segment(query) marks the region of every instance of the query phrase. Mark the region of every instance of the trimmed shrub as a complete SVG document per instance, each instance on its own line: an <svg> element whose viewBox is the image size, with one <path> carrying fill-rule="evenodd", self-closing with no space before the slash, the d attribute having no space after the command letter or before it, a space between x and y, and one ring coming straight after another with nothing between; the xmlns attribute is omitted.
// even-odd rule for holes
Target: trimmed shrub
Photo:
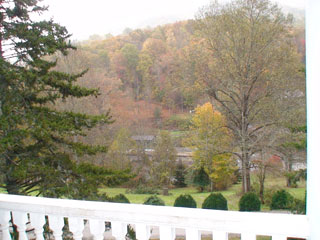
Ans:
<svg viewBox="0 0 320 240"><path fill-rule="evenodd" d="M181 195L175 199L174 205L175 207L179 207L196 208L197 206L196 201L193 199L191 195L187 194L182 194L184 195Z"/></svg>
<svg viewBox="0 0 320 240"><path fill-rule="evenodd" d="M290 209L293 202L293 198L291 194L284 190L279 190L272 196L272 200L270 208L272 209L270 210L285 209Z"/></svg>
<svg viewBox="0 0 320 240"><path fill-rule="evenodd" d="M228 210L227 201L225 197L220 193L211 193L204 201L202 205L202 208L205 209L209 209L224 210Z"/></svg>
<svg viewBox="0 0 320 240"><path fill-rule="evenodd" d="M161 206L165 206L165 205L164 201L157 196L155 195L150 196L149 199L148 197L144 203L146 205L154 205Z"/></svg>
<svg viewBox="0 0 320 240"><path fill-rule="evenodd" d="M111 198L110 202L123 203L130 203L129 199L123 194L119 194Z"/></svg>
<svg viewBox="0 0 320 240"><path fill-rule="evenodd" d="M241 198L239 202L239 210L242 211L260 211L261 207L261 202L259 198L256 194L252 192L247 192L249 193L245 193Z"/></svg>

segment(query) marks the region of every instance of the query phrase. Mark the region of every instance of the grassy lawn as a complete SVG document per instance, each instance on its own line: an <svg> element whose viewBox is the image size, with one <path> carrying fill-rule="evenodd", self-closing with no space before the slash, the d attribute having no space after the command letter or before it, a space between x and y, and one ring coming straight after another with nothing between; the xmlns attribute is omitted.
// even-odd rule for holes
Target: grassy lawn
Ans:
<svg viewBox="0 0 320 240"><path fill-rule="evenodd" d="M7 194L7 192L4 188L0 188L0 193Z"/></svg>
<svg viewBox="0 0 320 240"><path fill-rule="evenodd" d="M190 194L194 198L197 203L197 207L200 209L204 200L210 193L208 192L198 193L196 188L192 187L187 187L185 188L181 188L173 189L169 190L169 196L157 195L164 200L167 206L173 206L175 200L179 195L184 194ZM266 181L266 189L279 189L284 188L290 192L294 197L300 199L304 199L305 193L305 182L299 182L297 188L286 188L286 180L282 177L269 177ZM126 196L130 201L132 203L141 204L152 194L136 194L126 193L126 188L103 188L99 190L109 196L114 196L121 193L126 195ZM238 203L241 196L241 184L237 184L232 186L227 190L219 192L228 200L228 206L229 210L238 210ZM262 211L268 211L269 207L265 205L262 206ZM254 177L252 181L255 181Z"/></svg>

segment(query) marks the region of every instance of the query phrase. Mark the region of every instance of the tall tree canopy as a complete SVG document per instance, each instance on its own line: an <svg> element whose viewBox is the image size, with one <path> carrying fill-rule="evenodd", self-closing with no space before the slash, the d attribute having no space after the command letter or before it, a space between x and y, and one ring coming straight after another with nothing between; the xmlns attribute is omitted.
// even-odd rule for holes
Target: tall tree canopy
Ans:
<svg viewBox="0 0 320 240"><path fill-rule="evenodd" d="M108 110L104 115L93 116L67 111L56 111L54 105L58 99L79 98L98 94L98 89L89 89L76 85L77 79L86 73L71 74L55 71L56 61L50 61L46 56L59 52L66 55L69 49L73 48L68 41L69 35L66 29L53 21L34 21L31 16L42 13L48 8L40 6L38 0L9 0L0 2L0 168L4 185L9 194L27 194L33 191L46 196L71 196L76 197L83 183L90 180L85 174L90 167L76 166L72 160L72 155L92 154L104 149L100 146L92 146L72 141L72 136L85 135L85 131L103 123L110 124L112 120ZM91 181L111 181L113 173L109 171L100 175L109 177L96 179L91 177ZM124 174L122 179L127 178Z"/></svg>
<svg viewBox="0 0 320 240"><path fill-rule="evenodd" d="M167 187L170 185L171 179L173 176L176 164L177 153L169 133L165 131L161 131L159 136L157 138L156 144L152 158L151 176L152 176L154 182L158 185Z"/></svg>
<svg viewBox="0 0 320 240"><path fill-rule="evenodd" d="M303 84L303 79L299 70L300 61L293 42L292 31L292 17L286 17L277 6L266 0L236 0L222 6L215 2L209 6L204 8L200 11L197 23L197 28L200 35L204 40L211 55L210 62L202 72L202 77L208 94L213 100L218 110L227 118L227 126L232 133L234 141L233 152L239 158L242 163L243 192L250 191L250 175L251 159L259 149L259 143L264 139L264 130L269 126L275 124L288 114L288 107L303 93L297 86Z"/></svg>

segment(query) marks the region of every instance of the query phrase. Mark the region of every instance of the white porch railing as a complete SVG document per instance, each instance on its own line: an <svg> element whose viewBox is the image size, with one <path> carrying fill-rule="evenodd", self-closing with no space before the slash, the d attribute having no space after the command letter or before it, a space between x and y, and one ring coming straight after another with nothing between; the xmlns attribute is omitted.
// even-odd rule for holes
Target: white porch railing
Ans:
<svg viewBox="0 0 320 240"><path fill-rule="evenodd" d="M133 204L126 204L95 202L72 200L43 198L0 194L0 220L2 236L1 239L6 240L11 240L9 222L12 214L13 220L18 229L20 239L25 240L29 238L26 233L27 223L32 226L37 239L43 239L43 226L45 223L45 216L48 217L49 226L56 240L62 239L62 229L64 225L63 218L68 218L69 228L72 233L75 240L79 240L83 238L84 220L88 220L90 227L90 232L96 240L101 240L105 231L105 222L111 222L111 229L113 237L118 240L124 239L127 232L127 224L134 226L136 231L136 236L138 240L146 240L150 238L150 227L159 227L160 240L171 240L175 239L175 229L185 229L186 237L187 240L201 240L201 231L211 231L214 240L228 240L228 233L236 233L241 234L241 240L255 240L257 235L263 235L272 236L272 240L284 240L288 237L305 238L309 238L309 223L306 215L281 214L277 213L255 213L196 209L172 207L152 206Z"/></svg>

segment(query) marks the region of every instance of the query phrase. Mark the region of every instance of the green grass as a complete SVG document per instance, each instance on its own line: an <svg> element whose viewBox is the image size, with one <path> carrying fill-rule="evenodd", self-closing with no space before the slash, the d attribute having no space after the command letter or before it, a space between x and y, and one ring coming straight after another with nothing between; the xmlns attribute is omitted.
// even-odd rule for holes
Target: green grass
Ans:
<svg viewBox="0 0 320 240"><path fill-rule="evenodd" d="M192 187L187 187L185 188L170 189L169 192L170 195L168 196L159 195L160 198L164 200L166 206L173 206L175 200L179 195L184 194L190 194L194 198L197 203L197 207L200 209L204 200L211 192L207 192L199 193L196 188ZM285 189L291 193L294 197L300 199L304 199L305 193L305 182L303 181L298 183L298 188L286 188L286 183L285 178L281 177L275 177L269 176L266 181L266 188L272 189ZM126 188L101 188L100 192L108 195L109 196L114 196L121 193L126 195L131 203L141 204L152 194L136 194L126 193ZM241 196L241 184L232 185L228 190L220 191L223 195L228 201L228 209L238 211L238 203ZM269 207L265 205L262 206L262 211L269 211ZM252 181L255 181L254 177Z"/></svg>
<svg viewBox="0 0 320 240"><path fill-rule="evenodd" d="M5 188L1 187L0 188L0 193L7 194L7 192Z"/></svg>

